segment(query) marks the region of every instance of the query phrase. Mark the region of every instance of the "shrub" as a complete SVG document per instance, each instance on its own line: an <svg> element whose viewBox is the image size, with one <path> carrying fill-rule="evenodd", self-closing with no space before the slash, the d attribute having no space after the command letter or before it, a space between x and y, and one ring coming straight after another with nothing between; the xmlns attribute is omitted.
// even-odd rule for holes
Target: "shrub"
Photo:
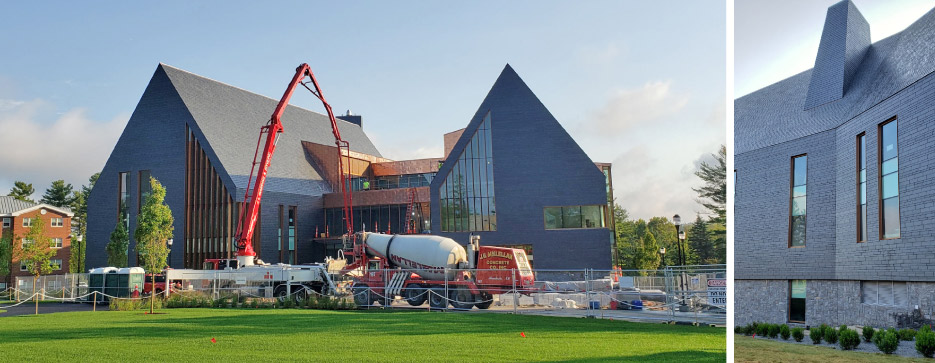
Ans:
<svg viewBox="0 0 935 363"><path fill-rule="evenodd" d="M839 344L843 350L852 350L859 346L860 342L860 335L854 330L843 327L839 332Z"/></svg>
<svg viewBox="0 0 935 363"><path fill-rule="evenodd" d="M872 342L873 337L875 332L874 328L870 326L864 326L862 330L862 334L865 342Z"/></svg>
<svg viewBox="0 0 935 363"><path fill-rule="evenodd" d="M822 340L824 333L824 329L820 326L815 328L811 329L809 336L812 341L813 344L820 344Z"/></svg>
<svg viewBox="0 0 935 363"><path fill-rule="evenodd" d="M935 333L932 332L931 327L927 325L922 327L915 337L915 347L918 352L924 356L928 358L935 357Z"/></svg>
<svg viewBox="0 0 935 363"><path fill-rule="evenodd" d="M754 322L744 327L743 334L747 336L750 336L754 334L756 330Z"/></svg>
<svg viewBox="0 0 935 363"><path fill-rule="evenodd" d="M791 330L791 334L793 338L796 342L801 342L804 338L804 329L800 327L796 327Z"/></svg>
<svg viewBox="0 0 935 363"><path fill-rule="evenodd" d="M134 299L112 298L109 302L109 310L114 311L130 311L139 310L143 305L140 299Z"/></svg>
<svg viewBox="0 0 935 363"><path fill-rule="evenodd" d="M835 328L831 327L825 327L823 337L825 341L831 344L837 344L838 342L838 332Z"/></svg>
<svg viewBox="0 0 935 363"><path fill-rule="evenodd" d="M780 328L778 324L769 324L767 330L767 336L770 338L777 338Z"/></svg>
<svg viewBox="0 0 935 363"><path fill-rule="evenodd" d="M734 334L744 334L745 330L745 326L741 326L737 325L739 326L735 326L734 332L736 333Z"/></svg>
<svg viewBox="0 0 935 363"><path fill-rule="evenodd" d="M756 324L756 335L762 336L765 337L768 335L768 332L770 324L764 323L760 324Z"/></svg>
<svg viewBox="0 0 935 363"><path fill-rule="evenodd" d="M898 335L900 340L907 341L913 341L917 333L917 331L912 329L906 328L908 329L902 329L898 331Z"/></svg>
<svg viewBox="0 0 935 363"><path fill-rule="evenodd" d="M880 351L886 354L892 354L898 347L899 343L899 339L898 334L895 329L890 329L885 331L881 330L875 333L873 339L875 344Z"/></svg>
<svg viewBox="0 0 935 363"><path fill-rule="evenodd" d="M791 334L790 328L785 324L784 324L780 326L780 336L781 336L783 340L788 340Z"/></svg>

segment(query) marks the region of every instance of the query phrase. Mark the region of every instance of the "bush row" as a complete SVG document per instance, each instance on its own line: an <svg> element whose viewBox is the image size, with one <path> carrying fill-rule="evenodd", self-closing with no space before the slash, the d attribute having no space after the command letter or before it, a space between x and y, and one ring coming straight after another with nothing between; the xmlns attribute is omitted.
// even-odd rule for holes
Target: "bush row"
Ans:
<svg viewBox="0 0 935 363"><path fill-rule="evenodd" d="M274 298L263 298L241 297L233 295L222 296L216 299L212 298L209 294L184 292L170 295L167 299L156 297L155 308L261 308L265 309L278 308L299 308L333 310L349 310L358 308L351 300L343 298L336 298L325 296L312 296L302 301L297 303L290 299L280 301ZM128 311L144 309L149 309L150 304L149 299L120 299L116 298L110 300L110 310L121 311Z"/></svg>
<svg viewBox="0 0 935 363"><path fill-rule="evenodd" d="M862 336L864 342L873 343L882 353L891 354L896 351L901 341L915 341L915 349L924 356L931 358L935 355L935 332L931 331L931 326L924 326L918 331L911 329L905 329L897 330L893 328L876 330L872 327L868 326L863 327L861 335L844 325L837 328L822 324L811 329L809 336L813 344L820 344L823 340L830 344L838 344L844 350L853 350L860 345ZM804 332L802 328L798 327L790 329L786 324L774 324L753 322L745 326L735 326L735 333L750 336L758 336L773 338L779 336L784 340L788 340L790 336L797 342L801 342L804 338Z"/></svg>

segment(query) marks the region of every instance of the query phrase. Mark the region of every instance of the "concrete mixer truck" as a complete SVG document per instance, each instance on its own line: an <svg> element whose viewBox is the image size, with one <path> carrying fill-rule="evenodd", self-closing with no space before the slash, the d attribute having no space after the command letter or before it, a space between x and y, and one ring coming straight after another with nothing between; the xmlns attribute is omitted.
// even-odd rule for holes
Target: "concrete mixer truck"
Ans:
<svg viewBox="0 0 935 363"><path fill-rule="evenodd" d="M490 308L494 294L501 294L515 289L519 291L531 291L534 283L534 276L525 252L521 249L487 246L480 246L479 236L472 236L467 250L452 239L439 236L425 235L391 235L376 233L360 232L358 236L356 249L349 253L355 260L341 271L355 278L352 289L357 305L372 305L376 302L386 303L400 297L413 306L419 306L428 301L431 308L447 308L449 304L456 309Z"/></svg>

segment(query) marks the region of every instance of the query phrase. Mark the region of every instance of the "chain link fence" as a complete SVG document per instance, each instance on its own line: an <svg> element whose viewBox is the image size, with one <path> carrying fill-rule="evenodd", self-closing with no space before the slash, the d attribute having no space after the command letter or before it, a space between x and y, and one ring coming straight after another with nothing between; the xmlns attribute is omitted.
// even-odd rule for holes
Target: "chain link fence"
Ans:
<svg viewBox="0 0 935 363"><path fill-rule="evenodd" d="M671 266L661 270L600 270L594 269L560 270L543 269L535 270L442 270L432 279L424 279L410 271L401 269L369 270L365 274L331 275L331 282L312 284L297 282L282 284L270 282L238 280L230 272L205 270L174 270L167 280L157 280L155 291L168 297L173 294L210 300L240 301L255 300L290 299L297 303L320 297L338 298L349 301L364 309L383 308L446 310L582 317L643 321L676 322L710 325L726 325L726 265L702 265L698 266ZM112 294L105 290L95 293L89 286L89 274L41 276L34 287L32 277L16 277L15 286L0 292L11 301L27 300L36 294L46 300L79 301L106 301Z"/></svg>

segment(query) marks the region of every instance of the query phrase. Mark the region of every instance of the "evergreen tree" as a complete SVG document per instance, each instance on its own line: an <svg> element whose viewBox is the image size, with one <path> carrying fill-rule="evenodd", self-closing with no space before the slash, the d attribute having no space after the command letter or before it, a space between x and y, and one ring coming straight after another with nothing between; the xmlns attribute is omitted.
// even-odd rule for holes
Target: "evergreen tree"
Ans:
<svg viewBox="0 0 935 363"><path fill-rule="evenodd" d="M57 180L52 183L51 187L47 189L40 202L43 203L59 207L70 207L73 201L73 195L72 197L73 188L71 184L67 184L62 180Z"/></svg>
<svg viewBox="0 0 935 363"><path fill-rule="evenodd" d="M142 267L150 274L162 273L167 264L166 261L169 251L167 244L173 233L173 218L171 210L164 202L166 190L155 178L150 177L151 193L146 198L141 208L136 229L134 233L134 237L138 244L138 249ZM150 313L153 313L155 293L152 293L150 298L151 302Z"/></svg>
<svg viewBox="0 0 935 363"><path fill-rule="evenodd" d="M87 201L90 195L91 190L99 177L101 173L95 173L89 179L89 184L81 187L80 190L74 191L71 206L74 216L71 221L72 231L76 237L80 236L81 241L76 238L72 238L71 254L69 258L69 266L70 272L75 273L81 272L85 270L85 260L87 237L86 239L87 222Z"/></svg>
<svg viewBox="0 0 935 363"><path fill-rule="evenodd" d="M124 223L124 217L122 213L116 224L115 230L111 233L110 240L106 247L106 251L108 258L108 265L115 267L127 267L128 263L128 242L129 235L125 224Z"/></svg>
<svg viewBox="0 0 935 363"><path fill-rule="evenodd" d="M713 214L712 222L725 225L726 219L726 147L723 144L716 155L713 155L716 161L714 165L703 162L695 175L702 179L704 185L700 188L692 188L698 195L701 204Z"/></svg>
<svg viewBox="0 0 935 363"><path fill-rule="evenodd" d="M697 256L697 263L704 264L712 264L719 263L719 259L717 257L717 252L710 238L710 235L707 227L707 223L698 215L688 234L688 241L693 251Z"/></svg>
<svg viewBox="0 0 935 363"><path fill-rule="evenodd" d="M35 203L35 201L29 197L35 192L35 191L32 185L21 181L15 181L14 186L10 191L9 195L19 200Z"/></svg>

